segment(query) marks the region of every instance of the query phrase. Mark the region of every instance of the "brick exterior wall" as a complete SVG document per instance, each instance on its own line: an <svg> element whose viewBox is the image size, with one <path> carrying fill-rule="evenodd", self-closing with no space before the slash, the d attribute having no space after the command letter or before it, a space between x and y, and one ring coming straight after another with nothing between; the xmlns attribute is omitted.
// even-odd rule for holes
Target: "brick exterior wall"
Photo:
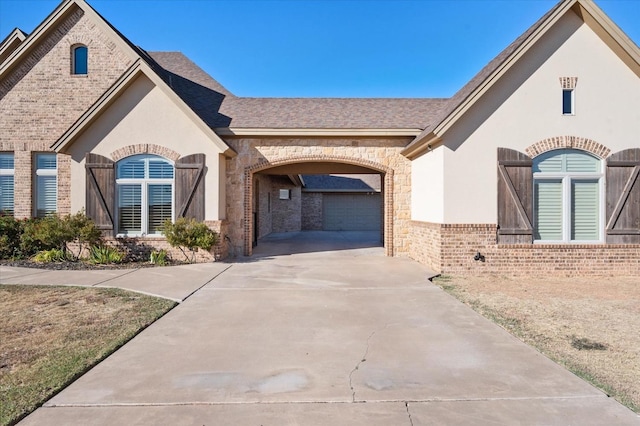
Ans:
<svg viewBox="0 0 640 426"><path fill-rule="evenodd" d="M412 221L411 226L411 257L440 273L455 275L498 274L513 276L602 276L617 275L640 276L640 245L581 244L534 244L500 245L496 244L497 226L492 224L440 224ZM475 261L474 257L479 251L484 257L484 261Z"/></svg>
<svg viewBox="0 0 640 426"><path fill-rule="evenodd" d="M302 217L301 226L303 231L314 231L323 229L323 225L322 221L323 217L323 193L302 192Z"/></svg>
<svg viewBox="0 0 640 426"><path fill-rule="evenodd" d="M296 232L301 230L301 188L293 185L290 182L287 184L283 182L275 184L272 190L271 196L273 205L272 206L272 232L276 233L289 232ZM290 199L286 200L279 199L279 189L290 189Z"/></svg>
<svg viewBox="0 0 640 426"><path fill-rule="evenodd" d="M15 216L19 218L30 217L33 213L32 193L34 153L51 151L50 147L121 75L131 65L131 61L99 27L77 7L57 24L54 29L0 81L0 115L2 122L0 129L0 151L14 153L15 165ZM70 214L70 157L58 153L58 211L62 214ZM71 48L78 44L85 44L89 50L88 63L89 71L88 75L71 75Z"/></svg>
<svg viewBox="0 0 640 426"><path fill-rule="evenodd" d="M408 255L409 248L410 197L411 183L410 160L399 154L412 138L376 138L355 140L338 138L239 138L227 137L226 142L239 154L235 157L227 160L226 171L227 217L229 221L229 236L235 252L252 253L251 243L252 229L251 217L253 202L253 181L256 172L268 173L267 169L272 166L316 161L321 162L344 163L362 166L383 173L385 178L383 184L385 214L384 219L384 246L387 255Z"/></svg>

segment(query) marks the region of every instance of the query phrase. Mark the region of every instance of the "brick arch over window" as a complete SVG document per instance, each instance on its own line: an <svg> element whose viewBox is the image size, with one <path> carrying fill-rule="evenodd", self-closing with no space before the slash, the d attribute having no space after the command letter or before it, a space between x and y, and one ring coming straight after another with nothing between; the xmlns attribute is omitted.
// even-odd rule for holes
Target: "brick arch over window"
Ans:
<svg viewBox="0 0 640 426"><path fill-rule="evenodd" d="M385 255L390 256L394 255L393 240L393 169L375 162L362 159L343 156L320 155L304 156L261 162L249 167L245 168L244 185L244 254L249 257L252 253L252 240L253 224L251 220L252 214L253 175L258 172L279 166L301 163L318 162L329 162L355 165L371 169L380 173L384 174L384 241Z"/></svg>
<svg viewBox="0 0 640 426"><path fill-rule="evenodd" d="M528 156L532 158L549 151L559 149L579 149L590 153L602 159L608 157L611 153L610 149L603 145L590 139L576 136L560 136L556 137L548 138L535 143L524 150Z"/></svg>
<svg viewBox="0 0 640 426"><path fill-rule="evenodd" d="M112 160L116 162L126 157L138 154L152 154L161 156L175 162L180 158L180 154L166 147L153 144L136 144L134 145L129 145L114 151L111 154Z"/></svg>

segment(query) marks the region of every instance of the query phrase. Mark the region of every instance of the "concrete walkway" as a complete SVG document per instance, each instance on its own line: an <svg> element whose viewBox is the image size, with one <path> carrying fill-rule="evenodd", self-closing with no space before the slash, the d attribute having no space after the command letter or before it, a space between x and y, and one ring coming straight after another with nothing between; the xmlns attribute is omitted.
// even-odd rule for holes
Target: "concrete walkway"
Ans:
<svg viewBox="0 0 640 426"><path fill-rule="evenodd" d="M296 244L277 237L258 246L257 255L244 262L166 269L167 277L157 282L177 285L200 290L20 423L26 425L298 425L467 425L471 424L610 425L640 425L637 415L467 308L426 280L431 271L408 259L383 257L382 247L355 248L336 251L312 251L308 245L305 253L276 255L268 253L282 253L283 244ZM97 285L123 283L139 274L134 286L149 270L138 270ZM154 281L148 281L143 291L155 294ZM27 280L27 275L17 275L16 279Z"/></svg>

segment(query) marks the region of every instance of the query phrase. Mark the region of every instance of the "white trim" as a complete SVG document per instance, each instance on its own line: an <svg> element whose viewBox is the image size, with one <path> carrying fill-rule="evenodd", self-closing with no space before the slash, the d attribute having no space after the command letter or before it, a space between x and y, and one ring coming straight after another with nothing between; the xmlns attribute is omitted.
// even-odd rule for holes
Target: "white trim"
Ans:
<svg viewBox="0 0 640 426"><path fill-rule="evenodd" d="M600 244L605 243L605 217L606 213L605 206L606 201L605 192L605 172L604 174L605 163L603 159L598 159L600 170L599 172L537 172L533 173L533 184L535 188L536 181L555 180L561 180L562 186L562 240L539 240L534 239L534 244ZM571 183L574 181L586 181L597 181L599 193L598 220L598 240L571 240ZM579 151L596 158L590 153L576 149L562 149L561 152L572 151ZM536 220L535 213L535 207L533 212L534 216L533 220L535 226ZM535 189L533 195L535 198Z"/></svg>
<svg viewBox="0 0 640 426"><path fill-rule="evenodd" d="M170 159L154 154L137 154L123 158L116 163L116 177L119 165L138 159L144 160L144 178L116 178L116 207L115 221L116 237L122 238L129 237L163 238L163 234L150 234L148 221L149 211L148 189L149 185L171 185L171 221L175 220L175 163ZM140 232L121 232L119 225L119 219L120 207L119 202L120 190L122 185L139 185L141 190L141 221ZM149 159L163 159L173 167L172 178L148 178L149 172Z"/></svg>

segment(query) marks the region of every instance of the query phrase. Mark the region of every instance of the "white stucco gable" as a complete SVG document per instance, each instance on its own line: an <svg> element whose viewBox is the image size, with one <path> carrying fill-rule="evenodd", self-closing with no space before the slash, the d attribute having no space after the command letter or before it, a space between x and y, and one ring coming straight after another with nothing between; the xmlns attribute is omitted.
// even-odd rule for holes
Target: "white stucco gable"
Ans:
<svg viewBox="0 0 640 426"><path fill-rule="evenodd" d="M637 50L635 45L629 48L632 52L621 51L620 44L612 44L613 37L603 29L614 25L609 21L587 22L599 14L586 15L574 5L556 19L519 58L515 61L440 136L432 135L429 147L413 158L412 201L412 219L442 223L495 223L497 214L496 155L498 146L525 152L526 148L542 140L555 137L572 136L590 140L607 147L612 152L640 146L640 79L636 62L630 62ZM562 90L561 79L565 77L578 79L575 88L575 115L562 115ZM576 2L598 10L592 2ZM436 189L430 187L440 181L443 187ZM442 169L442 179L436 178Z"/></svg>

